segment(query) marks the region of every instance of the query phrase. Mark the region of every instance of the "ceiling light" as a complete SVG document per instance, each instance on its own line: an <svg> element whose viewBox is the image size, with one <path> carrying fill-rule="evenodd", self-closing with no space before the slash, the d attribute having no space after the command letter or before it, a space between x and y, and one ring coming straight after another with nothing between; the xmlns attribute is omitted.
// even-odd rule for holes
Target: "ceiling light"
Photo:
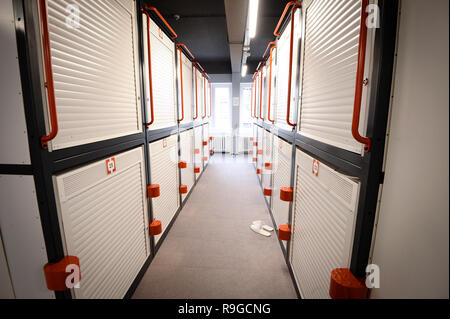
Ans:
<svg viewBox="0 0 450 319"><path fill-rule="evenodd" d="M247 75L247 65L243 65L242 68L241 72L241 76L244 77Z"/></svg>
<svg viewBox="0 0 450 319"><path fill-rule="evenodd" d="M249 36L252 40L256 35L257 22L258 18L258 14L259 0L250 0L249 9L249 13L248 17L249 21Z"/></svg>

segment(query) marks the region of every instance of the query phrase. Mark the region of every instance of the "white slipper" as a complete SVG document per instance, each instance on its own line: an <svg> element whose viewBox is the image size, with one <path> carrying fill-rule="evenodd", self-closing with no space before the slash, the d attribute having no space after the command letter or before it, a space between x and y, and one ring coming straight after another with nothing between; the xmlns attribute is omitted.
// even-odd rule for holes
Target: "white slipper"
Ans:
<svg viewBox="0 0 450 319"><path fill-rule="evenodd" d="M254 225L250 225L250 228L255 232L266 237L270 237L271 235L270 233L261 228L258 228L258 227Z"/></svg>
<svg viewBox="0 0 450 319"><path fill-rule="evenodd" d="M263 221L255 221L251 224L254 225L256 225L256 227L262 227L262 229L269 232L273 232L274 230L274 228L268 225L265 225Z"/></svg>
<svg viewBox="0 0 450 319"><path fill-rule="evenodd" d="M274 228L270 226L266 225L265 225L261 228L265 230L265 231L272 232L274 231Z"/></svg>

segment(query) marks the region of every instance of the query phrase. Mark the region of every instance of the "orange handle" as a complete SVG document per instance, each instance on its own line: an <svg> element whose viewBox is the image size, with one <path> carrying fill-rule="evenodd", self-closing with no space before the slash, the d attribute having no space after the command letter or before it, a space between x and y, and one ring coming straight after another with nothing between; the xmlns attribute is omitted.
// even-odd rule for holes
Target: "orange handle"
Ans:
<svg viewBox="0 0 450 319"><path fill-rule="evenodd" d="M196 100L195 98L196 104L196 114L194 118L192 119L195 120L198 118L198 98L197 81L197 68L194 68L195 72L194 74L195 84L195 96Z"/></svg>
<svg viewBox="0 0 450 319"><path fill-rule="evenodd" d="M182 52L181 48L177 45L177 50L179 51L180 59L180 72L181 98L182 114L182 118L177 120L179 123L183 121L185 116L184 113L184 97L183 78L183 65L182 56Z"/></svg>
<svg viewBox="0 0 450 319"><path fill-rule="evenodd" d="M43 149L48 149L48 143L56 137L59 129L58 124L56 108L56 104L53 75L52 64L50 41L49 30L48 25L47 4L47 0L40 0L39 4L40 6L40 11L42 34L42 39L44 59L47 91L50 121L51 126L49 134L41 137L41 145Z"/></svg>
<svg viewBox="0 0 450 319"><path fill-rule="evenodd" d="M253 115L253 95L255 82L254 79L251 85L251 105L250 105L251 107L250 114L252 118L254 118Z"/></svg>
<svg viewBox="0 0 450 319"><path fill-rule="evenodd" d="M274 35L277 37L280 36L279 29L280 28L283 21L285 17L285 16L292 5L300 5L300 2L298 1L291 1L287 3L281 17L280 18L278 23L274 31Z"/></svg>
<svg viewBox="0 0 450 319"><path fill-rule="evenodd" d="M194 60L195 58L194 56L190 51L185 44L181 43L180 43L178 44L177 45L177 46L184 49L189 56L190 56L191 60Z"/></svg>
<svg viewBox="0 0 450 319"><path fill-rule="evenodd" d="M272 68L273 50L278 47L277 46L275 42L270 42L274 44L274 45L270 50L270 65L269 84L268 109L268 114L267 114L269 122L270 122L273 124L275 121L271 119L271 97L272 79ZM270 43L269 44L270 46Z"/></svg>
<svg viewBox="0 0 450 319"><path fill-rule="evenodd" d="M206 88L205 81L206 83L206 78L204 75L203 80L203 93L204 97L203 104L204 111L203 114L205 115L202 115L202 119L205 119L207 115L206 110Z"/></svg>
<svg viewBox="0 0 450 319"><path fill-rule="evenodd" d="M296 4L293 8L292 10L291 17L291 26L290 45L290 49L289 70L289 78L288 85L287 108L286 121L289 126L295 127L296 125L295 123L291 123L290 120L290 112L291 100L292 78L292 74L293 54L293 50L294 30L295 16L295 12L298 8L302 8L300 4Z"/></svg>
<svg viewBox="0 0 450 319"><path fill-rule="evenodd" d="M202 67L198 61L194 61L196 62L193 62L194 66L196 66L200 72L201 73L203 74L205 71L203 67Z"/></svg>
<svg viewBox="0 0 450 319"><path fill-rule="evenodd" d="M258 118L256 110L257 106L257 82L258 74L255 74L255 88L254 95L255 93L254 98L255 103L254 110L254 118Z"/></svg>
<svg viewBox="0 0 450 319"><path fill-rule="evenodd" d="M176 33L156 8L152 6L148 6L144 9L155 12L156 14L170 31L171 31L172 35L171 39L175 39L178 37Z"/></svg>
<svg viewBox="0 0 450 319"><path fill-rule="evenodd" d="M263 55L263 59L265 57L268 51L271 46L276 46L276 42L274 41L270 42L269 42L265 51Z"/></svg>
<svg viewBox="0 0 450 319"><path fill-rule="evenodd" d="M264 120L264 118L262 116L262 105L263 81L263 71L262 66L263 68L265 63L264 62L261 66L260 73L260 102L259 117L263 122Z"/></svg>
<svg viewBox="0 0 450 319"><path fill-rule="evenodd" d="M360 116L361 107L362 99L362 94L364 82L364 72L366 55L367 35L367 30L366 21L368 13L366 12L366 8L369 3L369 0L363 0L362 3L361 14L360 33L358 53L358 62L356 80L356 86L354 104L352 124L352 134L355 139L359 142L365 145L365 152L369 152L371 145L371 138L361 136L359 132Z"/></svg>
<svg viewBox="0 0 450 319"><path fill-rule="evenodd" d="M150 29L150 17L149 13L143 10L140 11L147 16L147 41L148 57L148 61L149 83L150 105L151 117L151 121L145 124L147 128L151 126L154 122L154 106L153 95L152 74L152 67L151 50Z"/></svg>

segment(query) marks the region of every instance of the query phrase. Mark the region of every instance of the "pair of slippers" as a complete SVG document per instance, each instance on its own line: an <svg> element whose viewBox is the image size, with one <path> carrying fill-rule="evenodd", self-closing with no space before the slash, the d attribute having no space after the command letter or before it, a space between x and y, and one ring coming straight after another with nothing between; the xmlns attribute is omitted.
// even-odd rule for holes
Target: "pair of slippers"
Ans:
<svg viewBox="0 0 450 319"><path fill-rule="evenodd" d="M272 232L274 231L274 228L264 224L263 221L254 221L250 226L251 229L255 232L266 237L270 237Z"/></svg>

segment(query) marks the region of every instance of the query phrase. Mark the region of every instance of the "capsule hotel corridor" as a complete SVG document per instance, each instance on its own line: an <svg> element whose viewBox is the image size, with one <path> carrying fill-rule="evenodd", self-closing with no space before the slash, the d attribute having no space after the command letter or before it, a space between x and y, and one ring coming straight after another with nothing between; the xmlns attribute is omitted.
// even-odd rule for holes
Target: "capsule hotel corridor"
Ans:
<svg viewBox="0 0 450 319"><path fill-rule="evenodd" d="M260 220L273 227L272 221L263 196L260 190L254 167L245 155L235 156L220 154L212 158L207 169L188 200L138 287L133 298L212 299L288 299L297 298L291 278L276 236L264 237L250 230L250 226L253 221Z"/></svg>
<svg viewBox="0 0 450 319"><path fill-rule="evenodd" d="M300 314L309 300L428 299L449 299L449 0L0 0L0 304L3 299L82 300L128 300L125 304L144 305L149 316L155 309L164 311L168 318L183 314L214 315L246 314L284 318L282 312ZM320 304L343 305L338 301Z"/></svg>

